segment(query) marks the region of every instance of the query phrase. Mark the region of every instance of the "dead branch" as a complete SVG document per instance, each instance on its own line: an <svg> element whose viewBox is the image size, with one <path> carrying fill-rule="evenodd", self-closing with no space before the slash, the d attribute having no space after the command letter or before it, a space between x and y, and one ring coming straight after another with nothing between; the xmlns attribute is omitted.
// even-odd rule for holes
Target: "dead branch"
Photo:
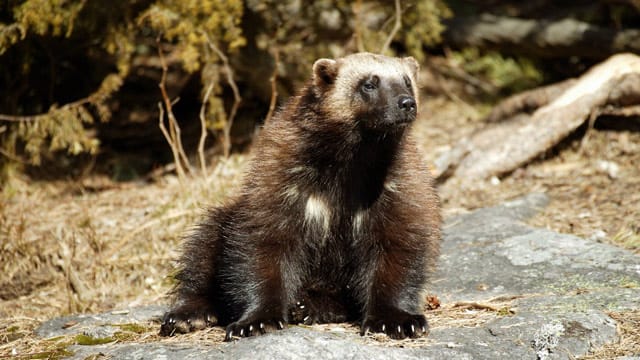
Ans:
<svg viewBox="0 0 640 360"><path fill-rule="evenodd" d="M0 114L0 121L15 122L30 122L37 121L38 119L47 114L41 114L29 116L16 116L12 115Z"/></svg>
<svg viewBox="0 0 640 360"><path fill-rule="evenodd" d="M182 145L181 136L181 131L176 119L172 111L172 107L178 100L171 101L166 90L166 80L168 69L168 67L162 51L159 36L156 40L160 62L161 62L162 72L161 80L159 85L166 110L169 126L168 138L165 133L165 137L169 143L174 154L174 160L177 156L176 168L178 169L179 176L182 174L181 178L184 178L185 173L190 171L190 163ZM164 126L164 116L160 117L161 131ZM163 132L163 135L166 130L166 127ZM161 112L162 116L165 112Z"/></svg>
<svg viewBox="0 0 640 360"><path fill-rule="evenodd" d="M460 301L453 304L451 308L473 309L483 310L487 310L491 311L496 312L500 310L498 307L488 304L476 302L472 302Z"/></svg>
<svg viewBox="0 0 640 360"><path fill-rule="evenodd" d="M164 136L166 140L169 144L172 151L172 154L174 158L174 162L175 166L179 179L183 179L185 176L184 168L182 167L180 157L177 150L177 146L170 135L164 124L164 109L161 102L158 102L159 114L159 127Z"/></svg>
<svg viewBox="0 0 640 360"><path fill-rule="evenodd" d="M271 90L271 97L268 112L265 118L265 123L267 123L271 118L276 106L278 93L277 90L277 78L279 62L279 51L276 47L273 51L274 61L274 70L270 78Z"/></svg>
<svg viewBox="0 0 640 360"><path fill-rule="evenodd" d="M474 87L479 89L488 94L496 94L499 90L496 86L489 82L472 75L460 67L452 58L453 57L451 49L445 47L444 52L446 61L442 62L435 58L429 59L429 63L433 69L445 76L450 77L461 82L466 83Z"/></svg>
<svg viewBox="0 0 640 360"><path fill-rule="evenodd" d="M619 107L608 107L603 109L600 114L603 115L613 116L620 117L625 117L640 116L640 105L636 105L634 106L630 106L618 108Z"/></svg>
<svg viewBox="0 0 640 360"><path fill-rule="evenodd" d="M491 84L485 83L469 74L454 65L453 62L448 60L449 55L447 54L447 61L440 61L430 58L426 60L425 67L431 73L435 81L430 82L428 86L435 86L438 93L443 92L448 98L457 103L464 108L465 112L475 117L477 110L454 92L446 78L452 78L456 80L483 90L488 93L495 93L495 87L491 89L486 88ZM421 86L427 83L423 79ZM449 52L445 48L445 53Z"/></svg>
<svg viewBox="0 0 640 360"><path fill-rule="evenodd" d="M464 139L450 151L436 161L440 170L440 182L450 174L467 183L510 172L527 163L560 142L586 121L595 117L608 107L629 107L640 103L640 57L632 54L618 54L591 69L577 80L559 85L553 91L531 101L521 98L512 98L499 105L500 111L508 116L508 120L492 124L474 134L468 139ZM533 95L545 94L549 89L543 89L539 91L528 92ZM545 104L530 113L529 105Z"/></svg>
<svg viewBox="0 0 640 360"><path fill-rule="evenodd" d="M227 57L211 40L209 36L205 31L203 33L207 40L209 46L216 54L220 58L223 63L228 84L232 89L234 96L234 102L228 117L227 118L223 128L224 154L226 158L230 155L231 145L230 133L233 122L242 99L238 88L235 82L232 69L230 65Z"/></svg>
<svg viewBox="0 0 640 360"><path fill-rule="evenodd" d="M364 44L363 38L362 23L362 0L356 0L352 5L352 9L355 16L354 36L358 52L365 52L366 50Z"/></svg>
<svg viewBox="0 0 640 360"><path fill-rule="evenodd" d="M523 112L530 113L547 104L559 96L571 86L575 84L576 79L568 79L557 83L522 92L512 96L502 101L492 109L491 113L483 120L487 122L492 122L503 121L510 118L515 115Z"/></svg>
<svg viewBox="0 0 640 360"><path fill-rule="evenodd" d="M395 0L395 21L394 26L392 30L387 38L380 51L381 55L387 52L392 41L395 37L397 33L400 29L402 25L402 12L400 0Z"/></svg>
<svg viewBox="0 0 640 360"><path fill-rule="evenodd" d="M206 172L206 164L204 152L205 141L207 136L207 128L205 114L206 107L210 96L214 86L212 81L207 88L203 99L202 104L200 111L200 117L199 115L201 126L201 133L198 146L198 155L202 174L205 176Z"/></svg>
<svg viewBox="0 0 640 360"><path fill-rule="evenodd" d="M9 159L10 160L24 165L28 165L29 163L23 159L14 155L13 155L1 148L0 149L0 155L2 155Z"/></svg>

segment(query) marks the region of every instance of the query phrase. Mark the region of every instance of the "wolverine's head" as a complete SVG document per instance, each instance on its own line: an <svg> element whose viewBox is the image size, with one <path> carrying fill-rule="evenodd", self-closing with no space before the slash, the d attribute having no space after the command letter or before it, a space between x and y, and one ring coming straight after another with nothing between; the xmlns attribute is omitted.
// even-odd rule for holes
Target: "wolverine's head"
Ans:
<svg viewBox="0 0 640 360"><path fill-rule="evenodd" d="M323 110L336 118L354 122L359 126L365 129L387 132L402 129L415 120L418 105L417 100L417 76L419 65L413 57L396 58L368 53L358 53L335 60L329 59L318 59L313 66L313 85L320 97Z"/></svg>

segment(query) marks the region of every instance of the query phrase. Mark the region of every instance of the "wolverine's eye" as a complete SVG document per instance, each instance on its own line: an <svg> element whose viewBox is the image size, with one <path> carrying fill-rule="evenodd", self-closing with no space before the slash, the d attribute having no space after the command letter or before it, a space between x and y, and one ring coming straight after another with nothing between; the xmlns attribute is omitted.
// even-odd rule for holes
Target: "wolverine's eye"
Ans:
<svg viewBox="0 0 640 360"><path fill-rule="evenodd" d="M365 81L362 86L363 91L367 92L371 92L377 89L379 81L379 77L375 75Z"/></svg>
<svg viewBox="0 0 640 360"><path fill-rule="evenodd" d="M368 81L363 84L363 90L367 91L365 92L370 92L376 89L376 86L372 83Z"/></svg>
<svg viewBox="0 0 640 360"><path fill-rule="evenodd" d="M408 76L404 76L404 78L405 86L410 89L411 89L412 85L411 81Z"/></svg>

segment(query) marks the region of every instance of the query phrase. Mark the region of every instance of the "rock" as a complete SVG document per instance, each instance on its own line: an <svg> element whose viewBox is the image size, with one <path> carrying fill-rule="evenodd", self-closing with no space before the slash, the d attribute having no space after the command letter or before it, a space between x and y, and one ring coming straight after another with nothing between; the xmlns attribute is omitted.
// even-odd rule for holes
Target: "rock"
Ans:
<svg viewBox="0 0 640 360"><path fill-rule="evenodd" d="M70 349L75 352L73 359L84 359L90 355L98 353L108 354L114 358L125 360L146 359L260 359L268 360L273 359L305 359L320 358L325 360L360 359L378 359L382 360L391 359L416 359L417 353L408 352L403 349L378 347L362 345L359 335L353 334L339 334L312 330L296 326L292 326L285 331L280 331L268 335L245 339L232 343L226 343L218 347L200 346L189 348L182 346L156 344L109 346L94 346L89 349L85 347L75 346Z"/></svg>
<svg viewBox="0 0 640 360"><path fill-rule="evenodd" d="M360 337L354 327L341 326L342 331L328 331L336 326L290 327L284 331L230 343L206 345L183 343L176 345L176 339L143 344L127 343L69 347L75 359L84 359L92 355L101 354L120 359L200 359L237 358L292 359L315 357L326 359L440 359L444 358L471 359L521 358L526 359L567 359L586 354L589 350L617 340L616 323L605 312L633 310L640 308L640 257L624 250L604 244L529 226L522 222L545 206L548 200L543 194L533 194L498 206L479 210L447 221L440 263L430 293L437 295L445 308L459 302L506 305L508 310L491 312L475 325L459 325L454 321L441 321L438 311L426 312L433 326L428 338L400 341L382 340L375 336ZM164 309L160 307L132 309L125 315L103 314L60 318L51 320L38 329L38 334L45 337L86 332L88 328L120 323L157 321ZM63 330L63 325L71 321L79 323ZM468 312L486 312L471 308Z"/></svg>
<svg viewBox="0 0 640 360"><path fill-rule="evenodd" d="M130 309L118 310L100 314L88 314L67 316L53 319L42 324L36 331L37 335L44 338L48 338L72 334L111 334L105 337L111 336L115 333L108 330L113 328L112 324L125 324L146 323L160 318L166 310L165 306L156 305L156 306L139 307ZM93 336L96 337L102 337L104 336Z"/></svg>
<svg viewBox="0 0 640 360"><path fill-rule="evenodd" d="M106 325L102 326L92 326L83 331L83 335L93 339L111 339L120 329L117 327Z"/></svg>

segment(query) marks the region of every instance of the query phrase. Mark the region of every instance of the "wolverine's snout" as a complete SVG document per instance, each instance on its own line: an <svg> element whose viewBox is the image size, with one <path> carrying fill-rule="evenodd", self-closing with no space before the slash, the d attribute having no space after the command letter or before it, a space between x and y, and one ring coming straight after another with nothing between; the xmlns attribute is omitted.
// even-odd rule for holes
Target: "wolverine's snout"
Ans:
<svg viewBox="0 0 640 360"><path fill-rule="evenodd" d="M409 123L415 120L416 115L417 111L417 105L416 101L412 96L408 95L401 95L397 97L397 107L394 112L395 114L393 124L404 124Z"/></svg>
<svg viewBox="0 0 640 360"><path fill-rule="evenodd" d="M406 95L403 95L399 97L398 102L398 107L403 111L407 113L416 113L416 102L414 98L410 96Z"/></svg>

